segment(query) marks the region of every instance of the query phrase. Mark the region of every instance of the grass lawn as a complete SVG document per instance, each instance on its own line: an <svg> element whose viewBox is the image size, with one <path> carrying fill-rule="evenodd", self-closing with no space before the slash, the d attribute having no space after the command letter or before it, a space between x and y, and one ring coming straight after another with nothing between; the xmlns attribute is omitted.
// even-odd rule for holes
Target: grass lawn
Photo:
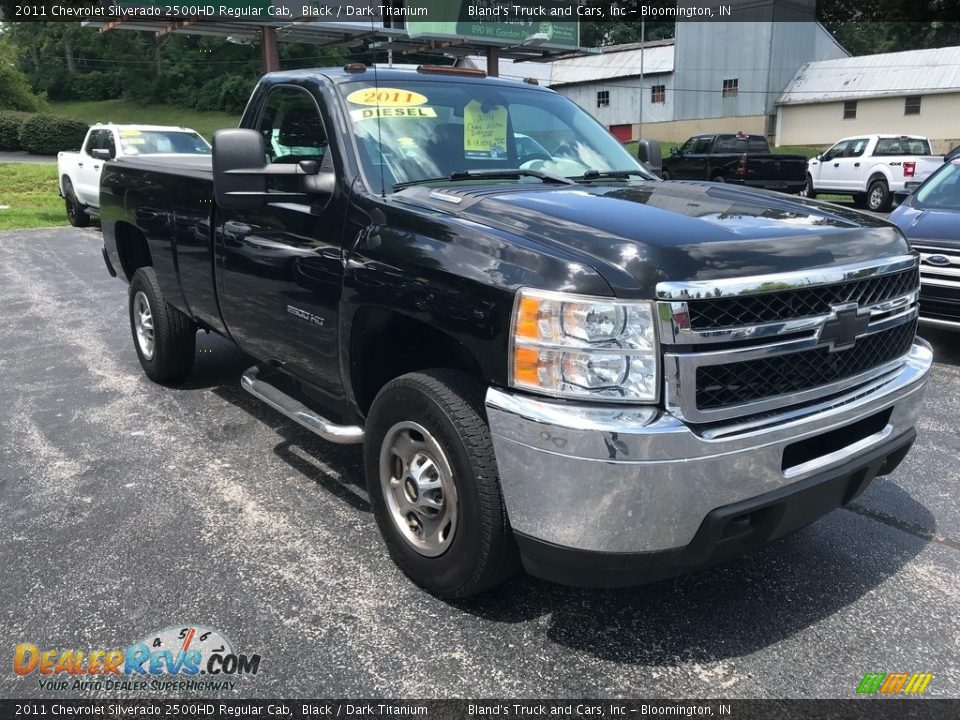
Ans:
<svg viewBox="0 0 960 720"><path fill-rule="evenodd" d="M56 163L32 164L0 164L0 230L68 225L63 199L58 195L57 168ZM1 208L9 205L8 209Z"/></svg>
<svg viewBox="0 0 960 720"><path fill-rule="evenodd" d="M108 100L106 101L83 101L51 102L49 113L75 118L89 123L104 122L168 125L189 127L196 130L210 141L215 130L237 126L240 117L220 112L204 112L165 105L141 105L128 100Z"/></svg>

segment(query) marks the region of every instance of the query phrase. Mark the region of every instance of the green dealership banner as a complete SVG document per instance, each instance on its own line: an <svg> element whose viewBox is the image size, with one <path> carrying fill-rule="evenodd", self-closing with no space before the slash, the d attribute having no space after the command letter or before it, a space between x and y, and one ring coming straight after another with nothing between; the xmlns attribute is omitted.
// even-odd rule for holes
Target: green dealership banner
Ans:
<svg viewBox="0 0 960 720"><path fill-rule="evenodd" d="M410 11L422 9L422 14L409 16L428 18L424 21L407 22L406 29L409 37L438 38L457 38L467 41L491 42L508 45L533 45L546 48L579 48L578 2L574 0L541 0L537 2L514 0L503 2L496 0L407 0L405 4Z"/></svg>

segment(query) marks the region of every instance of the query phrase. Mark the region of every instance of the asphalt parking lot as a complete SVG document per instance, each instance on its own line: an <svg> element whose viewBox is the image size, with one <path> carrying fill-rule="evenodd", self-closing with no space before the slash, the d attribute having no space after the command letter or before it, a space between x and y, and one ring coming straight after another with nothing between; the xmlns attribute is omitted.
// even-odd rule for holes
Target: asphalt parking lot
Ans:
<svg viewBox="0 0 960 720"><path fill-rule="evenodd" d="M960 336L926 332L937 358L915 449L894 475L880 479L854 504L751 556L680 579L619 591L574 590L523 578L478 599L448 605L412 586L387 559L363 487L359 450L328 445L242 392L238 379L252 361L222 339L200 335L195 370L188 383L172 389L153 385L140 371L128 331L125 284L108 276L101 261L99 233L66 229L0 232L0 597L0 652L7 654L19 643L78 649L126 647L155 629L193 623L218 628L243 652L263 655L259 675L240 679L223 697L851 697L864 672L932 672L927 696L960 698L960 432ZM38 688L37 675L15 677L9 655L0 662L0 697L70 696Z"/></svg>

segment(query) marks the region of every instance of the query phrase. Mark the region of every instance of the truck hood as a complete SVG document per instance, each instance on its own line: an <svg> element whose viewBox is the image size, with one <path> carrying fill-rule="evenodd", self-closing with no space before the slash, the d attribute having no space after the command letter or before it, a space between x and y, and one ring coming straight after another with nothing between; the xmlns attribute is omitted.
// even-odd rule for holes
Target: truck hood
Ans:
<svg viewBox="0 0 960 720"><path fill-rule="evenodd" d="M923 244L924 240L936 241L945 247L960 248L960 211L941 209L926 209L916 208L907 204L903 204L890 215L890 220L898 226L910 240Z"/></svg>
<svg viewBox="0 0 960 720"><path fill-rule="evenodd" d="M910 250L900 231L888 222L838 206L767 192L714 183L672 182L600 186L470 186L416 187L403 191L405 201L423 204L466 220L527 238L566 252L599 272L618 296L654 297L657 282L705 280L789 272L906 253Z"/></svg>

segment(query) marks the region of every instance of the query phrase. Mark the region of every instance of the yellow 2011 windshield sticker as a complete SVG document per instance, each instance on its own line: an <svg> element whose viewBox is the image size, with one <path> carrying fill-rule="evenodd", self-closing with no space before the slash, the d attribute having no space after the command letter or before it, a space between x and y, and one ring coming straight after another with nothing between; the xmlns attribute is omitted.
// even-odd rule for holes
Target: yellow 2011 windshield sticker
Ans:
<svg viewBox="0 0 960 720"><path fill-rule="evenodd" d="M427 102L428 98L420 93L402 89L380 87L382 88L366 88L354 91L347 96L346 100L353 104L360 105L386 107L412 107L422 105Z"/></svg>
<svg viewBox="0 0 960 720"><path fill-rule="evenodd" d="M436 118L437 116L435 109L431 107L373 107L360 109L350 111L350 116L354 122L370 119L381 118Z"/></svg>
<svg viewBox="0 0 960 720"><path fill-rule="evenodd" d="M498 159L505 158L507 154L507 135L508 115L507 110L502 104L485 109L477 100L473 100L464 107L464 158L479 159Z"/></svg>

